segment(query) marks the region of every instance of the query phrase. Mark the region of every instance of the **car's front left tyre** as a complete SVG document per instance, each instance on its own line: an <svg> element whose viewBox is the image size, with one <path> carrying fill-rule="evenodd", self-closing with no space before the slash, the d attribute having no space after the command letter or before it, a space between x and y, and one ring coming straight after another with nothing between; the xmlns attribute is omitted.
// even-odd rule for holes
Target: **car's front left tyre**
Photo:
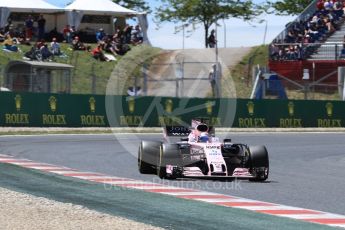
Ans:
<svg viewBox="0 0 345 230"><path fill-rule="evenodd" d="M138 169L140 173L145 174L155 174L156 172L156 164L159 152L159 149L161 144L160 142L146 141L142 141L140 144L138 152Z"/></svg>

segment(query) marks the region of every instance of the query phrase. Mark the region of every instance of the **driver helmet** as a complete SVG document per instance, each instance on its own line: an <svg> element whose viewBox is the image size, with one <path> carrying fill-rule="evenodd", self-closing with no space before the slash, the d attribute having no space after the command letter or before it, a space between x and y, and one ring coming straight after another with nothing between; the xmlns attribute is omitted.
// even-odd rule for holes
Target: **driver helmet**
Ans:
<svg viewBox="0 0 345 230"><path fill-rule="evenodd" d="M207 133L206 132L202 132L200 135L199 140L200 142L204 142L205 143L209 141L209 137Z"/></svg>

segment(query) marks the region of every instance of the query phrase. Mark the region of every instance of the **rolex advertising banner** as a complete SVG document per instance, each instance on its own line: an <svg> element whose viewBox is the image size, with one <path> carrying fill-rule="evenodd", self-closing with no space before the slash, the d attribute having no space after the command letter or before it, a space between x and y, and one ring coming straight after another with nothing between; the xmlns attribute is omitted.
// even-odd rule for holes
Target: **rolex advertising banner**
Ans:
<svg viewBox="0 0 345 230"><path fill-rule="evenodd" d="M189 126L192 119L197 118L206 118L212 126L221 127L258 128L272 127L289 128L312 127L345 127L345 102L337 101L271 100L223 99L211 99L154 97L101 96L97 95L38 94L28 93L23 93L1 92L0 97L0 126L35 127L152 127L158 127L166 125L180 125Z"/></svg>
<svg viewBox="0 0 345 230"><path fill-rule="evenodd" d="M70 95L61 95L57 94L53 95L47 94L19 93L12 93L4 92L0 94L0 101L1 105L0 112L0 118L1 126L38 127L102 127L109 126L105 115L104 96Z"/></svg>
<svg viewBox="0 0 345 230"><path fill-rule="evenodd" d="M156 97L110 97L106 96L106 106L107 116L109 120L109 124L114 127L122 127L126 126L133 127L155 127L179 125L190 126L191 119L198 118L207 118L212 125L216 126L231 125L234 118L236 109L236 100L194 99L186 98L180 99L176 98Z"/></svg>
<svg viewBox="0 0 345 230"><path fill-rule="evenodd" d="M249 128L260 128L269 127L290 128L315 127L323 128L340 127L345 127L345 103L341 101L317 101L307 100L309 101L301 100L237 100L237 107L236 118L232 127Z"/></svg>

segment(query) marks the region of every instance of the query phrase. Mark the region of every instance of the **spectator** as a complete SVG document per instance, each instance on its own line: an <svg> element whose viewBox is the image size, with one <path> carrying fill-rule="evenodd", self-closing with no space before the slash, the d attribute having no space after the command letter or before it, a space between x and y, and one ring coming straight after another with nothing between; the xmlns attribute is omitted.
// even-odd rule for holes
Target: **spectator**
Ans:
<svg viewBox="0 0 345 230"><path fill-rule="evenodd" d="M324 9L328 11L333 9L333 1L325 0L324 5Z"/></svg>
<svg viewBox="0 0 345 230"><path fill-rule="evenodd" d="M4 31L0 30L0 43L4 42L5 40L5 35Z"/></svg>
<svg viewBox="0 0 345 230"><path fill-rule="evenodd" d="M29 51L25 53L24 58L28 59L29 60L35 60L42 61L42 55L40 50L37 45L38 45L38 41L37 43L33 45Z"/></svg>
<svg viewBox="0 0 345 230"><path fill-rule="evenodd" d="M296 37L295 33L291 28L288 32L287 36L286 34L285 42L288 43L292 43L296 42Z"/></svg>
<svg viewBox="0 0 345 230"><path fill-rule="evenodd" d="M123 44L119 38L117 38L114 40L114 44L113 46L116 53L116 54L121 55L121 56L126 54L130 49L129 45L127 44Z"/></svg>
<svg viewBox="0 0 345 230"><path fill-rule="evenodd" d="M214 28L211 32L210 36L208 38L208 44L209 48L215 48L216 46L217 40L216 42L215 32Z"/></svg>
<svg viewBox="0 0 345 230"><path fill-rule="evenodd" d="M289 47L290 43L300 43L305 44L316 43L325 40L329 36L335 32L343 22L344 8L344 1L320 0L316 3L317 11L308 19L304 21L295 22L288 24L286 31L288 32L284 39L284 43L289 43L279 45L280 55L278 56L284 60L288 60L295 57L295 53L297 53L297 59L307 57L316 51L317 46L294 44L294 53L292 48L293 47ZM272 58L275 59L277 55L273 54Z"/></svg>
<svg viewBox="0 0 345 230"><path fill-rule="evenodd" d="M122 39L119 37L119 33L117 32L116 31L112 38L113 41L120 40Z"/></svg>
<svg viewBox="0 0 345 230"><path fill-rule="evenodd" d="M316 24L311 24L311 26L309 28L308 33L311 37L311 39L313 43L318 41L321 37L317 27Z"/></svg>
<svg viewBox="0 0 345 230"><path fill-rule="evenodd" d="M127 24L126 25L126 26L123 31L124 35L124 41L122 41L123 43L130 44L131 40L132 32L133 27Z"/></svg>
<svg viewBox="0 0 345 230"><path fill-rule="evenodd" d="M115 46L115 42L113 42L109 37L103 44L102 49L109 53L114 54L112 55L117 56L117 52L115 51L117 51Z"/></svg>
<svg viewBox="0 0 345 230"><path fill-rule="evenodd" d="M25 33L21 32L15 33L16 36L15 37L16 41L17 39L17 44L29 45L29 46L31 45L29 39L28 41L25 37Z"/></svg>
<svg viewBox="0 0 345 230"><path fill-rule="evenodd" d="M7 34L5 38L5 41L3 43L5 49L9 51L16 52L18 51L18 47L14 44L13 38L9 35L11 34Z"/></svg>
<svg viewBox="0 0 345 230"><path fill-rule="evenodd" d="M306 44L310 43L310 35L308 34L306 34L303 39L303 43Z"/></svg>
<svg viewBox="0 0 345 230"><path fill-rule="evenodd" d="M33 19L31 15L29 15L27 19L25 21L26 38L27 39L30 41L32 39L33 33L33 23L34 23Z"/></svg>
<svg viewBox="0 0 345 230"><path fill-rule="evenodd" d="M310 23L314 23L317 24L319 22L320 18L316 15L314 16L313 16L311 21L310 22Z"/></svg>
<svg viewBox="0 0 345 230"><path fill-rule="evenodd" d="M274 42L270 44L269 49L270 56L272 60L278 60L279 58L279 48Z"/></svg>
<svg viewBox="0 0 345 230"><path fill-rule="evenodd" d="M40 49L44 46L46 45L46 43L44 39L41 39L40 41L36 43L37 48Z"/></svg>
<svg viewBox="0 0 345 230"><path fill-rule="evenodd" d="M71 26L70 29L70 31L71 39L75 37L76 36L78 36L77 33L75 26Z"/></svg>
<svg viewBox="0 0 345 230"><path fill-rule="evenodd" d="M48 38L52 40L54 38L56 38L57 41L60 42L64 40L63 35L63 34L58 32L56 26L55 28L48 32Z"/></svg>
<svg viewBox="0 0 345 230"><path fill-rule="evenodd" d="M324 0L319 0L317 3L317 9L320 11L324 9Z"/></svg>
<svg viewBox="0 0 345 230"><path fill-rule="evenodd" d="M343 3L339 1L338 1L334 3L334 13L338 16L336 17L341 18L344 14L343 7Z"/></svg>
<svg viewBox="0 0 345 230"><path fill-rule="evenodd" d="M57 41L55 37L52 40L51 44L50 45L52 55L57 56L61 55L61 50L60 45Z"/></svg>
<svg viewBox="0 0 345 230"><path fill-rule="evenodd" d="M52 54L48 48L47 44L43 44L45 45L40 48L40 49L42 57L42 59L43 61L49 59L52 55Z"/></svg>
<svg viewBox="0 0 345 230"><path fill-rule="evenodd" d="M63 36L66 43L71 43L72 39L72 31L69 25L66 25L63 30Z"/></svg>
<svg viewBox="0 0 345 230"><path fill-rule="evenodd" d="M38 25L38 40L44 39L45 37L45 27L46 21L42 14L41 13L37 21Z"/></svg>
<svg viewBox="0 0 345 230"><path fill-rule="evenodd" d="M100 28L99 31L96 32L96 39L97 43L98 43L104 39L105 35L103 28Z"/></svg>
<svg viewBox="0 0 345 230"><path fill-rule="evenodd" d="M143 42L143 34L139 25L136 25L135 29L132 32L132 39L131 37L132 42L131 43L135 45L142 44Z"/></svg>
<svg viewBox="0 0 345 230"><path fill-rule="evenodd" d="M297 60L298 54L295 46L294 45L290 45L286 51L287 56L288 60Z"/></svg>
<svg viewBox="0 0 345 230"><path fill-rule="evenodd" d="M330 34L335 32L336 31L334 27L329 18L325 17L324 20L325 25L327 29L327 33L331 33Z"/></svg>
<svg viewBox="0 0 345 230"><path fill-rule="evenodd" d="M100 44L95 48L93 49L91 53L92 53L93 58L95 58L97 60L103 61L107 61L107 59L104 54L102 50L102 46Z"/></svg>
<svg viewBox="0 0 345 230"><path fill-rule="evenodd" d="M13 27L12 20L11 18L8 18L7 23L4 28L4 32L6 33L10 31L10 27L11 29Z"/></svg>
<svg viewBox="0 0 345 230"><path fill-rule="evenodd" d="M75 37L72 42L72 49L75 51L82 50L86 51L84 50L89 50L90 48L86 46L83 42L81 42L78 36L75 36Z"/></svg>

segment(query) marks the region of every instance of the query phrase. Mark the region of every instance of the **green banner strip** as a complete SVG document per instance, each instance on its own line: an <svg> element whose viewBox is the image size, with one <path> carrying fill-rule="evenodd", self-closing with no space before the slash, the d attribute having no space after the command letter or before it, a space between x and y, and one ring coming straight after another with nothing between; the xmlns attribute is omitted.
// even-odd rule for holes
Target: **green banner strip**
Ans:
<svg viewBox="0 0 345 230"><path fill-rule="evenodd" d="M207 118L212 125L223 127L256 128L274 127L287 128L314 127L345 127L345 102L339 101L269 100L223 99L172 98L162 97L137 97L115 96L82 95L45 94L1 92L0 97L0 126L21 127L125 127L158 127L162 125L189 125L192 118Z"/></svg>

